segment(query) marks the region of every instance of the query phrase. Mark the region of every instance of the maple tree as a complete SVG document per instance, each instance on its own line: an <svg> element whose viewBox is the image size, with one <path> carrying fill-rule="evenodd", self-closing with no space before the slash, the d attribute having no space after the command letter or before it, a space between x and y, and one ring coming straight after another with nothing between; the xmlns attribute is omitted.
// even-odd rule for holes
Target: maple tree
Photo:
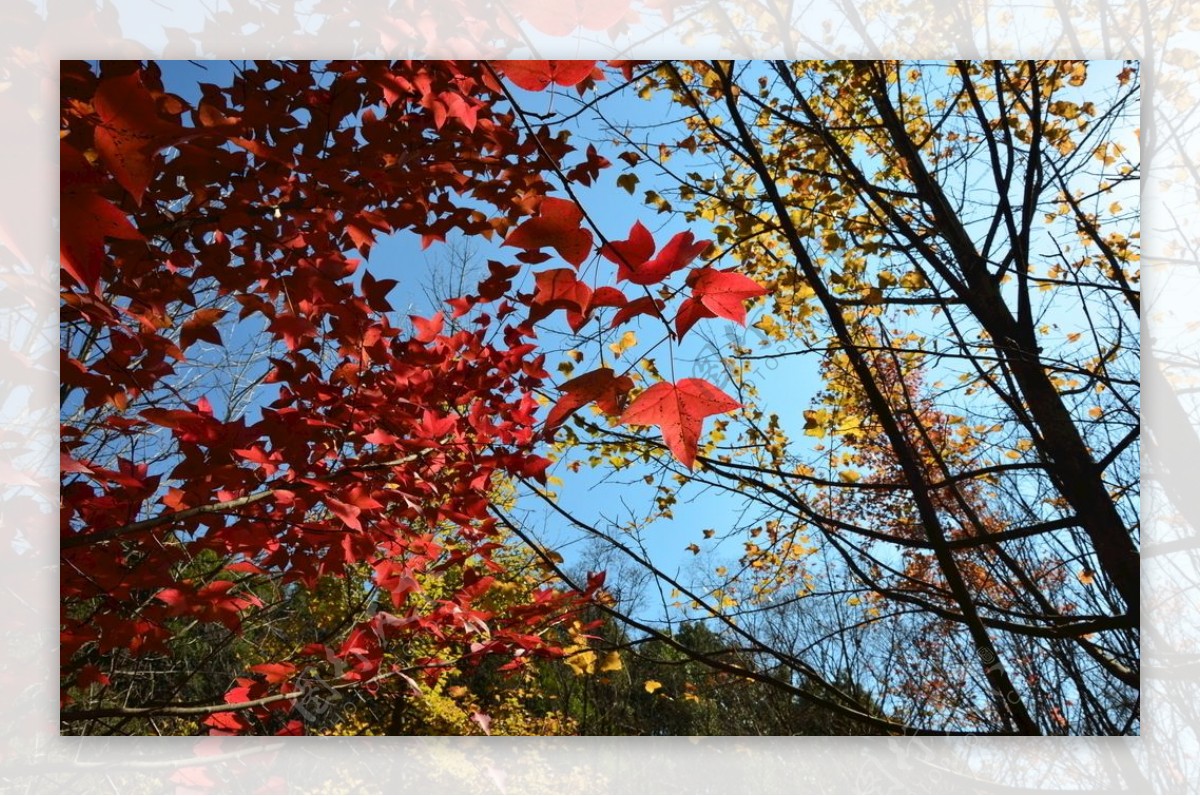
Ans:
<svg viewBox="0 0 1200 796"><path fill-rule="evenodd" d="M546 635L599 590L599 572L580 590L547 585L501 611L484 607L502 569L490 491L502 477L544 480L549 461L536 450L535 392L547 377L532 323L561 308L584 320L598 307L627 304L615 287L592 290L562 269L538 270L532 297L511 290L521 268L492 261L477 293L449 299L454 318L470 315L470 326L447 329L444 311L399 328L387 297L398 281L372 274L349 251L368 257L379 235L411 231L427 246L453 232L501 238L523 263L541 263L548 247L576 268L591 254L592 237L575 202L551 196L544 176L573 150L564 138L522 129L493 105L508 92L488 63L264 63L238 69L229 87L204 84L193 102L167 90L155 64L105 62L64 67L61 141L63 213L62 639L64 720L119 732L135 716L201 715L209 732L302 732L292 709L310 696L300 679L310 674L373 690L389 679L416 690L448 668L503 658L502 670L520 670L532 656L564 654ZM391 609L346 614L353 621L250 668L217 698L129 706L132 685L112 682L118 664L147 656L169 656L176 637L198 626L221 625L228 643L267 609L263 589L281 601L291 588L315 589L327 577L363 579L364 566ZM517 86L573 85L600 77L592 62L511 62L501 69ZM694 455L701 417L682 404L661 412L643 402L636 419L680 430L674 447L684 459ZM260 345L231 389L221 352L251 334ZM685 236L669 242L661 257L676 271L708 245ZM607 162L591 148L566 179L588 184ZM436 600L421 599L434 575L459 587ZM711 387L704 414L734 408ZM188 690L193 671L167 690ZM210 378L190 378L198 365Z"/></svg>
<svg viewBox="0 0 1200 796"><path fill-rule="evenodd" d="M596 634L598 611L723 683L708 704L743 681L778 696L781 715L798 716L797 704L839 718L826 726L878 732L1128 733L1137 721L1136 361L1136 231L1122 207L1137 172L1120 140L1136 94L1136 69L1126 66L1094 97L1084 62L835 63L257 62L184 98L151 62L64 63L62 82L62 626L64 727L73 732L127 732L143 719L191 716L208 733L318 732L301 708L321 690L367 693L363 705L425 705L423 718L386 721L392 731L572 731L580 717L492 700L475 690L499 676L534 687L538 661L556 660L584 679L624 665ZM494 253L476 283L424 316L402 317L389 300L404 270L370 255L381 238L400 234L434 248L453 235L485 242ZM692 489L716 490L754 516L680 546L698 556L711 539L745 551L692 583L649 554L643 537ZM530 499L609 554L647 573L681 616L709 622L682 634L645 615L602 572L572 569L516 510ZM586 464L654 484L651 510L622 527L589 521L551 489ZM658 170L645 205L682 221L654 231L638 220L620 241L586 198L620 161L619 190ZM756 365L811 356L826 387L811 408L770 406ZM198 661L221 657L223 686L193 670L142 689L121 672L194 646ZM641 94L679 117L642 140L603 114L619 93ZM683 358L718 329L746 329L751 306L760 343L718 351L718 373L681 374ZM279 644L262 635L292 604L330 611L317 633L295 626ZM589 111L607 124L607 135L580 149L574 121ZM534 581L518 576L523 548L541 563ZM384 726L350 718L333 732Z"/></svg>
<svg viewBox="0 0 1200 796"><path fill-rule="evenodd" d="M545 377L527 318L500 324L515 311L508 301L474 316L473 328L446 332L444 315L413 319L411 333L398 327L387 297L397 280L365 272L349 250L367 257L378 235L409 229L429 244L454 230L501 236L541 204L548 189L537 159L566 157L571 147L559 139L523 136L491 105L499 93L495 73L478 64L266 63L238 69L229 87L203 84L197 102L167 92L156 64L105 62L64 65L62 135L63 366L62 635L65 720L117 727L131 716L179 713L177 703L111 707L115 668L129 658L168 654L174 636L214 621L234 635L264 606L258 584L315 589L324 576L344 577L366 565L373 585L389 596L388 610L360 616L339 634L316 638L238 679L235 687L183 712L200 714L213 732L243 732L269 712L290 716L301 671L374 688L383 679L437 671L438 661L504 655L517 668L528 655L557 653L539 633L570 614L583 595L547 586L501 616L478 606L494 583L495 520L488 514L488 489L503 474L543 478L547 460L534 451L534 390ZM253 335L260 344L239 383L232 385L221 352ZM455 572L459 590L417 606L418 576ZM495 302L508 289L514 272L498 270L459 311ZM385 650L411 638L436 640L423 656L382 667ZM193 564L205 554L216 560L202 571ZM253 414L241 393L256 395ZM293 718L276 731L296 732Z"/></svg>

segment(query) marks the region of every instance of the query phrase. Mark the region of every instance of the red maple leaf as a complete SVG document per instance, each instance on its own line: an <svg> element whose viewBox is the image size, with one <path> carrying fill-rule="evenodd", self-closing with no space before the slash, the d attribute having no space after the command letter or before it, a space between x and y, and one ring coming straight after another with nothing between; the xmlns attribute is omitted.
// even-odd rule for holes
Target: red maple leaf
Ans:
<svg viewBox="0 0 1200 796"><path fill-rule="evenodd" d="M591 30L604 30L618 23L629 10L629 0L565 0L513 0L514 9L540 31L551 36L567 36L579 27Z"/></svg>
<svg viewBox="0 0 1200 796"><path fill-rule="evenodd" d="M610 324L610 329L615 327L641 314L657 314L665 304L662 300L647 296L642 296L622 307L614 316Z"/></svg>
<svg viewBox="0 0 1200 796"><path fill-rule="evenodd" d="M701 268L689 275L688 281L692 286L692 297L717 316L729 319L744 325L746 314L743 301L764 295L768 292L755 281L732 270L719 270L711 268Z"/></svg>
<svg viewBox="0 0 1200 796"><path fill-rule="evenodd" d="M361 513L362 509L358 506L340 501L331 497L327 497L325 501L330 511L340 519L348 527L356 531L361 531L362 527L361 522L358 518Z"/></svg>
<svg viewBox="0 0 1200 796"><path fill-rule="evenodd" d="M604 367L582 375L564 383L561 388L562 394L548 416L545 427L547 434L552 433L573 411L593 401L608 414L613 415L620 411L621 403L633 386L632 378L625 376L616 376L611 368Z"/></svg>
<svg viewBox="0 0 1200 796"><path fill-rule="evenodd" d="M620 268L642 263L649 259L654 253L656 247L650 232L638 220L630 229L629 238L624 241L612 241L601 249L600 254L614 263Z"/></svg>
<svg viewBox="0 0 1200 796"><path fill-rule="evenodd" d="M435 315L428 319L417 316L409 316L412 322L416 333L414 337L418 342L425 343L429 343L442 333L444 322L444 312L438 311Z"/></svg>
<svg viewBox="0 0 1200 796"><path fill-rule="evenodd" d="M368 271L364 271L361 286L362 293L369 307L375 311L383 313L393 311L392 305L387 301L387 294L399 284L399 280L393 279L377 279Z"/></svg>
<svg viewBox="0 0 1200 796"><path fill-rule="evenodd" d="M535 322L550 315L555 309L564 309L582 318L589 305L593 291L584 283L578 280L573 269L561 268L542 271L535 274L535 282L537 289L530 306L529 321Z"/></svg>
<svg viewBox="0 0 1200 796"><path fill-rule="evenodd" d="M603 306L610 307L624 307L628 302L627 297L619 290L610 286L600 286L594 293L588 305L588 311L594 310L595 308Z"/></svg>
<svg viewBox="0 0 1200 796"><path fill-rule="evenodd" d="M640 222L635 222L626 241L615 241L601 249L601 255L618 266L618 279L632 282L639 285L650 285L659 283L672 273L687 266L711 244L708 240L696 242L692 232L682 232L673 236L654 259L649 259L656 249L649 233Z"/></svg>
<svg viewBox="0 0 1200 796"><path fill-rule="evenodd" d="M587 258L592 246L592 233L580 227L584 214L573 201L548 196L539 206L539 215L522 223L505 239L504 245L530 250L534 250L546 247L553 248L568 262L575 266L579 265Z"/></svg>
<svg viewBox="0 0 1200 796"><path fill-rule="evenodd" d="M263 683L251 678L236 678L237 685L227 691L224 696L226 704L236 705L262 698L268 692Z"/></svg>
<svg viewBox="0 0 1200 796"><path fill-rule="evenodd" d="M582 313L568 309L568 321L573 331L578 332L592 315L595 310L600 307L624 307L628 302L627 297L619 290L610 286L602 286L592 292Z"/></svg>
<svg viewBox="0 0 1200 796"><path fill-rule="evenodd" d="M675 321L677 338L681 339L699 319L715 317L714 313L702 303L693 298L687 298L681 303L676 315Z"/></svg>
<svg viewBox="0 0 1200 796"><path fill-rule="evenodd" d="M218 308L202 308L197 310L182 324L180 336L180 347L184 350L198 340L203 340L218 346L222 345L222 339L215 325L227 312Z"/></svg>
<svg viewBox="0 0 1200 796"><path fill-rule="evenodd" d="M268 327L268 331L284 338L288 351L296 351L301 345L305 345L318 334L317 328L307 319L296 315L286 314L275 317Z"/></svg>
<svg viewBox="0 0 1200 796"><path fill-rule="evenodd" d="M448 119L457 119L468 131L475 129L479 107L458 93L448 91L441 93L432 105L436 129L440 130Z"/></svg>
<svg viewBox="0 0 1200 796"><path fill-rule="evenodd" d="M99 173L87 162L79 151L65 142L60 142L61 218L60 246L63 269L91 292L96 292L104 262L104 237L136 240L143 237L122 211L96 191L104 182Z"/></svg>
<svg viewBox="0 0 1200 796"><path fill-rule="evenodd" d="M239 734L248 730L250 726L249 721L235 712L217 712L206 718L204 723L211 728L210 733L215 734Z"/></svg>
<svg viewBox="0 0 1200 796"><path fill-rule="evenodd" d="M513 60L502 62L501 67L505 75L520 88L531 91L542 91L552 82L564 86L575 86L591 75L595 67L595 61Z"/></svg>
<svg viewBox="0 0 1200 796"><path fill-rule="evenodd" d="M637 397L621 416L620 423L628 425L655 425L659 427L667 446L680 462L689 468L693 467L704 418L710 415L726 413L742 406L705 379L687 378L676 383L662 382L653 385Z"/></svg>
<svg viewBox="0 0 1200 796"><path fill-rule="evenodd" d="M297 671L297 667L293 664L286 662L278 663L266 663L250 666L248 670L264 675L268 684L273 684L285 682L293 677Z"/></svg>
<svg viewBox="0 0 1200 796"><path fill-rule="evenodd" d="M346 232L351 242L364 258L368 257L375 241L377 232L388 233L392 231L391 225L378 213L363 210L346 224Z"/></svg>
<svg viewBox="0 0 1200 796"><path fill-rule="evenodd" d="M92 103L100 122L95 129L95 145L98 153L115 178L132 196L139 206L143 195L153 176L155 168L153 160L158 151L179 139L183 131L179 125L171 123L159 116L155 100L143 85L137 73L101 79Z"/></svg>

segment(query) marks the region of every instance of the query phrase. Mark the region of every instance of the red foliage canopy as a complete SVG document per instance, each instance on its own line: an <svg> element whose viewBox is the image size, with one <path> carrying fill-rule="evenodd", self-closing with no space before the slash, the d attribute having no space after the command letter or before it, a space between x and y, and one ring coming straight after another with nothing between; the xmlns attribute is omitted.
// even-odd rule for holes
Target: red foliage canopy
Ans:
<svg viewBox="0 0 1200 796"><path fill-rule="evenodd" d="M193 103L165 90L157 65L134 62L64 63L62 71L62 321L86 332L86 343L62 350L62 389L72 418L61 427L63 485L61 502L64 690L98 681L96 663L115 650L164 653L181 616L238 630L243 615L260 604L252 589L256 577L308 584L357 564L368 566L391 605L335 643L312 643L291 660L257 664L225 697L227 704L257 703L209 717L212 732L248 731L248 715L285 717L296 674L307 665L330 666L344 682L379 678L387 644L418 635L450 658L557 654L537 631L574 611L591 594L539 591L533 604L501 615L480 606L493 572L496 528L489 511L488 491L498 477L546 478L535 394L549 387L533 324L562 308L576 330L598 307L619 307L614 325L665 305L644 296L631 303L615 287L586 285L575 272L593 253L593 236L575 202L546 195L572 148L562 139L522 128L501 106L502 88L487 63L334 61L319 68L305 62L261 63L239 71L229 87L205 84ZM412 319L413 334L398 329L387 295L397 282L368 273L347 251L368 255L377 237L405 230L427 245L453 232L503 237L525 263L545 260L550 248L573 267L537 272L535 294L513 294L520 267L492 262L476 293L449 301L456 319L477 308L468 328L447 328L445 315ZM264 336L272 395L252 414L174 390L181 371L208 346L225 346L256 323ZM690 468L703 416L737 407L713 385L693 379L650 387L625 413L626 422L659 424L672 451ZM627 241L602 250L635 285L654 284L685 267L709 245L681 232L653 260L654 242L638 224ZM591 400L615 416L634 386L629 378L605 368L564 385L548 428ZM740 299L758 294L746 278L706 269L693 286L693 297L711 313L741 321ZM508 79L528 90L602 77L592 62L522 62L501 67ZM458 572L456 593L432 603L412 601L422 576ZM219 580L171 575L202 554L222 561ZM570 177L586 183L608 162L591 150ZM133 453L145 438L158 447L143 460ZM430 529L456 528L453 545Z"/></svg>

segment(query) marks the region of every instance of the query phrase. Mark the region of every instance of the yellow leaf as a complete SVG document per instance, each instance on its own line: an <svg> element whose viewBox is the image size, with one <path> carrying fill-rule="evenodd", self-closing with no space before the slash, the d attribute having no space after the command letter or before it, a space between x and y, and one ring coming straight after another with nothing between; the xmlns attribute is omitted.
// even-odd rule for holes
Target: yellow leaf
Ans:
<svg viewBox="0 0 1200 796"><path fill-rule="evenodd" d="M645 204L655 207L659 213L670 212L672 207L668 201L655 191L649 190L644 193L644 200Z"/></svg>
<svg viewBox="0 0 1200 796"><path fill-rule="evenodd" d="M661 682L654 680L647 680L644 684L645 691L652 694L659 690L662 686Z"/></svg>
<svg viewBox="0 0 1200 796"><path fill-rule="evenodd" d="M599 672L608 672L619 671L624 667L619 654L615 651L609 651L604 657L597 667Z"/></svg>
<svg viewBox="0 0 1200 796"><path fill-rule="evenodd" d="M621 356L625 351L637 344L637 338L633 331L626 331L622 337L618 342L609 345L610 350L617 356Z"/></svg>
<svg viewBox="0 0 1200 796"><path fill-rule="evenodd" d="M844 246L844 241L835 231L827 231L822 238L822 244L824 251L831 252L840 249Z"/></svg>
<svg viewBox="0 0 1200 796"><path fill-rule="evenodd" d="M805 419L805 434L819 438L824 436L829 418L829 413L824 410L806 410L802 413Z"/></svg>
<svg viewBox="0 0 1200 796"><path fill-rule="evenodd" d="M1101 407L1095 406L1090 409L1088 413L1091 418L1096 419L1100 418L1102 414Z"/></svg>
<svg viewBox="0 0 1200 796"><path fill-rule="evenodd" d="M782 337L783 331L773 315L766 315L755 323L754 322L753 327L758 329L768 336L774 338Z"/></svg>
<svg viewBox="0 0 1200 796"><path fill-rule="evenodd" d="M589 650L570 655L565 660L569 667L579 676L594 674L596 665L596 656L594 652Z"/></svg>
<svg viewBox="0 0 1200 796"><path fill-rule="evenodd" d="M840 472L840 477L844 480L853 483L859 481L861 477L857 471L853 470L844 470Z"/></svg>
<svg viewBox="0 0 1200 796"><path fill-rule="evenodd" d="M1050 103L1047 108L1050 113L1064 118L1069 120L1078 117L1081 111L1080 106L1068 101L1059 100Z"/></svg>

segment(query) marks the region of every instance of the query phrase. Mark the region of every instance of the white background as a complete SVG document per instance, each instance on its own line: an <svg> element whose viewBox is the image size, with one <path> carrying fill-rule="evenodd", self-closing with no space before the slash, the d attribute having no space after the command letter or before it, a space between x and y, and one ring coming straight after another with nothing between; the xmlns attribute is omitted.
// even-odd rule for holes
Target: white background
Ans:
<svg viewBox="0 0 1200 796"><path fill-rule="evenodd" d="M1200 434L1200 259L1199 82L1200 7L1192 2L1056 0L890 0L886 2L633 0L623 30L593 31L586 24L625 0L397 0L362 3L353 12L315 1L208 0L178 8L163 0L1 0L0 7L0 632L0 789L6 792L432 792L587 793L952 792L1194 792L1200 789L1200 605ZM778 738L774 739L506 738L443 739L255 738L80 739L57 736L57 569L57 80L61 58L350 57L656 58L669 56L790 57L1071 57L1143 59L1144 388L1143 733L1142 738L1052 739Z"/></svg>

